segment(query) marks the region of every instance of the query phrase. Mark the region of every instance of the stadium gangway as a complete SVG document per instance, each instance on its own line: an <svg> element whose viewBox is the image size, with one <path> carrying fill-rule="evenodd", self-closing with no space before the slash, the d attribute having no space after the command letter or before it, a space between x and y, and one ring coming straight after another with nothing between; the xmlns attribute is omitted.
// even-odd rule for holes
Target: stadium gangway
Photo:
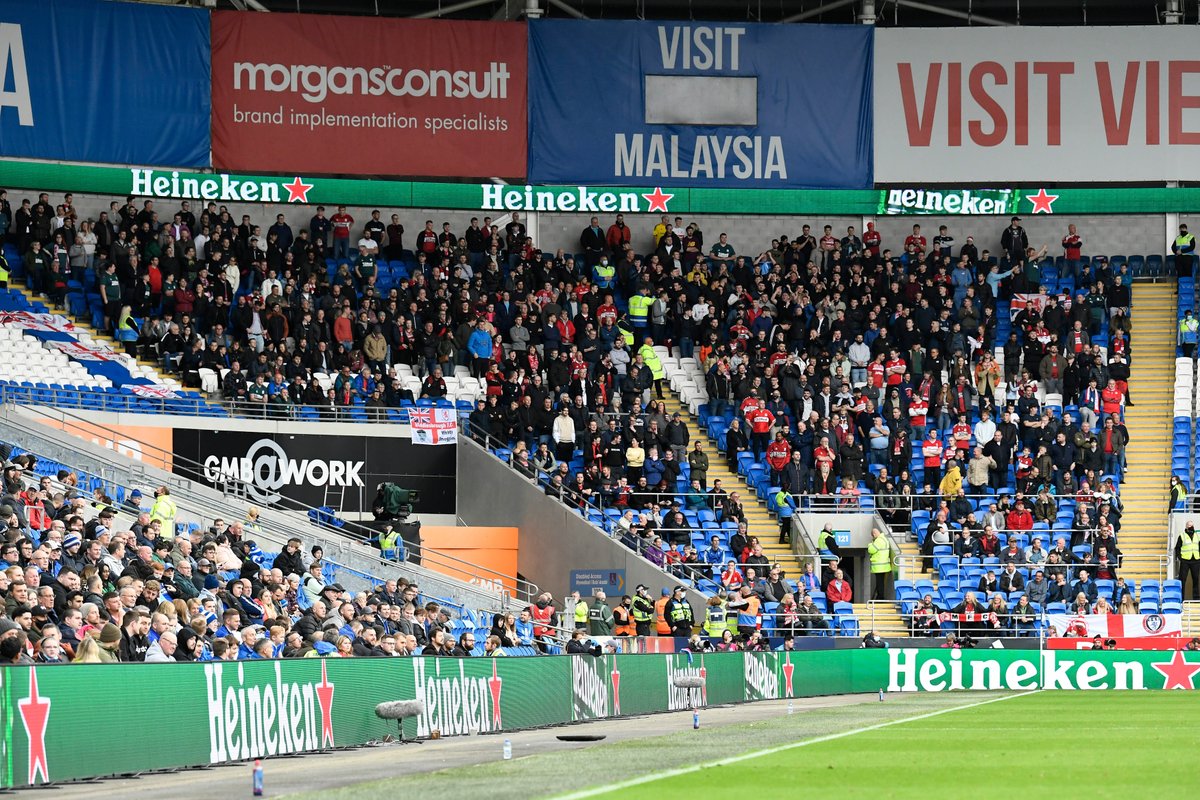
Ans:
<svg viewBox="0 0 1200 800"><path fill-rule="evenodd" d="M127 491L162 484L168 485L178 505L203 517L229 516L219 503L234 500L241 502L252 496L247 485L235 478L226 478L215 488L195 484L186 474L203 475L203 466L145 442L123 436L139 450L139 461L111 451L82 451L78 438L65 430L89 430L97 423L63 409L0 404L0 437L46 460L79 465L107 485L120 486ZM472 607L494 609L524 606L541 591L535 584L423 546L420 564L383 559L365 540L362 527L355 528L361 535L340 534L340 529L300 522L313 508L292 502L287 508L265 507L261 520L262 530L253 535L281 548L292 535L309 545L321 545L329 559L348 568L368 574L391 574L399 568L410 573L426 589Z"/></svg>

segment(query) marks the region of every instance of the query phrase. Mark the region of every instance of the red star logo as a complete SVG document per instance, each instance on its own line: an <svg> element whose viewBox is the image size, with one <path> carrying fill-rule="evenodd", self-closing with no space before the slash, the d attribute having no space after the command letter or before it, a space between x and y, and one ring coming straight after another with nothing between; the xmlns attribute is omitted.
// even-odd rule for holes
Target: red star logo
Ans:
<svg viewBox="0 0 1200 800"><path fill-rule="evenodd" d="M45 735L51 707L51 699L39 697L36 673L36 669L30 669L29 688L29 696L18 701L18 707L28 740L28 784L33 785L36 781L36 777L40 773L43 782L49 782L48 766L45 742Z"/></svg>
<svg viewBox="0 0 1200 800"><path fill-rule="evenodd" d="M493 675L488 681L488 685L492 700L493 718L497 729L502 728L501 705L502 679L498 675L496 661L493 661Z"/></svg>
<svg viewBox="0 0 1200 800"><path fill-rule="evenodd" d="M321 664L322 680L316 687L316 691L321 714L322 746L327 742L330 747L334 747L334 740L332 718L332 709L335 686L327 680L327 663L322 659Z"/></svg>
<svg viewBox="0 0 1200 800"><path fill-rule="evenodd" d="M613 693L613 703L614 709L613 713L620 716L620 681L621 675L617 667L614 655L613 660L613 668L610 675Z"/></svg>
<svg viewBox="0 0 1200 800"><path fill-rule="evenodd" d="M649 204L647 213L661 212L664 213L668 212L667 204L675 196L662 191L661 187L656 187L653 193L642 195Z"/></svg>
<svg viewBox="0 0 1200 800"><path fill-rule="evenodd" d="M289 194L288 203L294 202L307 203L307 193L313 188L312 184L304 183L298 175L291 184L283 184L283 188L287 190Z"/></svg>
<svg viewBox="0 0 1200 800"><path fill-rule="evenodd" d="M1040 213L1053 214L1052 205L1060 196L1048 194L1043 187L1036 195L1031 195L1027 198L1033 205L1032 213L1036 214Z"/></svg>
<svg viewBox="0 0 1200 800"><path fill-rule="evenodd" d="M1176 688L1190 690L1195 689L1193 676L1200 671L1200 663L1190 663L1186 660L1183 651L1175 650L1171 660L1166 664L1155 663L1151 665L1164 676L1164 684L1163 689L1167 690Z"/></svg>
<svg viewBox="0 0 1200 800"><path fill-rule="evenodd" d="M791 663L790 656L788 652L785 663L782 668L785 679L785 689L787 697L793 697L793 676L795 667Z"/></svg>

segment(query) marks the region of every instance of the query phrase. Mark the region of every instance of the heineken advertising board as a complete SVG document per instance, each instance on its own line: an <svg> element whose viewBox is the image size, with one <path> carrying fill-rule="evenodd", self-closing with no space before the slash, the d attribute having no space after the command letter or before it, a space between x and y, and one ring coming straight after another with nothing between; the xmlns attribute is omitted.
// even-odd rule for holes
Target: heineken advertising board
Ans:
<svg viewBox="0 0 1200 800"><path fill-rule="evenodd" d="M0 159L0 187L37 191L67 191L123 197L183 199L224 204L251 203L370 206L386 208L436 208L486 212L495 216L512 211L599 214L634 213L749 214L835 216L920 215L1114 214L1200 212L1200 188L1156 188L1048 189L1044 187L1017 187L986 189L957 189L914 187L858 190L692 189L671 187L531 186L327 178L298 175L274 176L191 172L163 169L73 165Z"/></svg>
<svg viewBox="0 0 1200 800"><path fill-rule="evenodd" d="M91 777L229 762L358 745L396 733L396 723L377 719L373 708L382 701L416 699L424 702L423 714L403 724L407 737L500 732L587 720L757 700L867 692L1025 689L1194 689L1200 659L1181 652L1104 652L905 649L757 653L581 656L546 658L458 659L424 658L334 659L158 664L16 666L1 668L0 714L5 722L0 789ZM101 687L138 686L138 692L117 703L107 702ZM705 678L702 688L683 688L675 684L681 676ZM108 732L119 738L117 747L96 746Z"/></svg>

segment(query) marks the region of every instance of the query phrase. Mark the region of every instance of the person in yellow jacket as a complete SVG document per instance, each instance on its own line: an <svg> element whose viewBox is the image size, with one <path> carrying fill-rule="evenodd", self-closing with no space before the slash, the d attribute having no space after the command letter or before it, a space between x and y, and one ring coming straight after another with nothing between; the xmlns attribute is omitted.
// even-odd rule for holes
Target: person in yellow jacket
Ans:
<svg viewBox="0 0 1200 800"><path fill-rule="evenodd" d="M164 485L155 489L155 500L150 513L151 520L158 520L160 524L160 536L168 540L173 539L176 531L175 524L177 509L175 504L169 493L169 488Z"/></svg>
<svg viewBox="0 0 1200 800"><path fill-rule="evenodd" d="M583 600L579 592L575 591L570 595L570 600L574 602L574 610L573 617L575 630L581 629L586 630L588 626L588 620L589 608L587 602Z"/></svg>
<svg viewBox="0 0 1200 800"><path fill-rule="evenodd" d="M1180 533L1175 543L1174 554L1178 565L1177 576L1181 583L1181 595L1190 579L1193 599L1200 600L1200 534L1195 531L1193 522L1188 521L1184 530Z"/></svg>
<svg viewBox="0 0 1200 800"><path fill-rule="evenodd" d="M939 485L939 492L945 498L954 498L962 488L963 480L961 469L957 461L951 461L949 466Z"/></svg>
<svg viewBox="0 0 1200 800"><path fill-rule="evenodd" d="M654 348L654 342L652 337L646 336L643 345L638 352L651 372L656 393L658 399L664 399L663 383L665 372L662 362Z"/></svg>
<svg viewBox="0 0 1200 800"><path fill-rule="evenodd" d="M643 333L648 326L650 309L654 302L653 298L649 296L647 287L642 287L628 300L628 317L636 333Z"/></svg>
<svg viewBox="0 0 1200 800"><path fill-rule="evenodd" d="M873 585L872 600L884 600L887 578L893 570L892 547L890 540L880 529L876 528L871 531L872 540L867 548Z"/></svg>
<svg viewBox="0 0 1200 800"><path fill-rule="evenodd" d="M706 636L719 641L727 627L727 612L724 600L721 596L715 595L709 598L706 608L706 617L702 627Z"/></svg>

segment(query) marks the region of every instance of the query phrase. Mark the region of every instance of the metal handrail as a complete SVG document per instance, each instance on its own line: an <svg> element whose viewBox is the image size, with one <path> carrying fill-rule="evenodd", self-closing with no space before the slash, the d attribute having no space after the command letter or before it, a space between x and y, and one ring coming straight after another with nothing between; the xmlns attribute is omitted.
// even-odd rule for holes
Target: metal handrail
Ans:
<svg viewBox="0 0 1200 800"><path fill-rule="evenodd" d="M1166 554L1155 554L1136 553L1122 555L1117 572L1134 572L1156 574L1159 582L1167 579L1168 564L1172 559ZM951 556L931 556L900 554L893 559L901 579L920 579L924 577L936 576L936 572L926 572L923 564L927 561L932 568L933 558L955 558ZM1094 570L1095 565L1071 563L1067 564L1050 565L1043 563L1035 565L1018 565L1018 569L1024 568L1033 571L1050 567L1065 567L1069 578L1073 580L1076 570L1083 569ZM1003 569L1004 563L1001 556L1001 564L969 564L965 567L991 569L998 571ZM959 559L959 568L963 569L962 559Z"/></svg>
<svg viewBox="0 0 1200 800"><path fill-rule="evenodd" d="M521 578L504 574L435 550L421 546L421 564L436 564L473 577L467 581L485 590L490 585L510 585L516 588L516 599L527 601L540 593L537 586ZM354 539L360 543L369 536L332 538L331 534L344 530L318 524L306 528L281 515L280 519L272 519L270 525L282 534L295 535L307 541L320 538L314 531L326 534L318 543L327 551L332 547L341 550L348 540ZM132 437L125 437L136 443L141 449L143 459L152 463L182 465L183 472L198 476L203 474L203 465ZM222 475L216 489L225 497L241 501L252 497L249 485L237 477ZM191 492L188 480L172 481L172 492L182 495L196 505L208 506L206 499ZM96 425L93 421L69 413L61 409L50 409L53 413L41 409L37 412L50 417L59 416L66 423L75 423L81 425ZM306 514L315 508L289 500L282 510ZM106 463L115 471L123 471L126 466L109 459L98 458L94 459ZM376 558L381 568L394 568L397 563L383 558ZM364 533L369 529L359 524L349 523L350 530ZM504 604L506 592L499 592L500 601ZM443 576L450 580L456 580L449 576Z"/></svg>

